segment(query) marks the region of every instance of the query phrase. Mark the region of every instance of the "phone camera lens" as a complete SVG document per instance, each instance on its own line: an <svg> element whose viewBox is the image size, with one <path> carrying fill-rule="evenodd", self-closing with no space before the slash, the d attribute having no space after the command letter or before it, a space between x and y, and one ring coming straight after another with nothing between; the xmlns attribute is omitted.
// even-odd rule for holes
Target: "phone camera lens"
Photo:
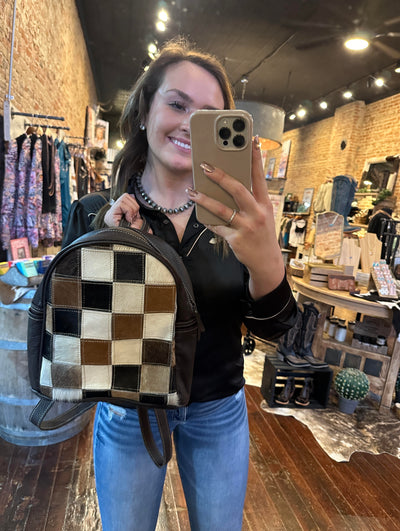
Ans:
<svg viewBox="0 0 400 531"><path fill-rule="evenodd" d="M222 127L219 131L219 137L220 135L221 139L226 140L231 136L231 132L229 128L227 127Z"/></svg>
<svg viewBox="0 0 400 531"><path fill-rule="evenodd" d="M237 132L242 132L245 128L245 122L243 119L239 118L237 119L235 119L233 123L233 129Z"/></svg>
<svg viewBox="0 0 400 531"><path fill-rule="evenodd" d="M233 139L233 142L234 146L239 147L243 147L245 143L245 137L242 135L235 135Z"/></svg>

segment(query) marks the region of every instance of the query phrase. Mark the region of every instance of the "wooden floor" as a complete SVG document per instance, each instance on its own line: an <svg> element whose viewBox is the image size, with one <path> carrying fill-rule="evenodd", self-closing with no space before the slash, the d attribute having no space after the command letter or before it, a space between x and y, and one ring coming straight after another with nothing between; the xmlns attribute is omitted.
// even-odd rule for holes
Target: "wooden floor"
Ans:
<svg viewBox="0 0 400 531"><path fill-rule="evenodd" d="M400 460L387 454L375 455L356 453L348 463L337 463L325 454L313 437L309 429L291 417L270 414L260 409L261 397L259 388L247 386L247 393L251 440L251 453L248 488L244 514L243 531L288 530L357 530L385 531L400 530ZM101 527L95 494L91 450L91 423L81 434L65 442L45 447L24 447L12 445L0 439L0 531L39 531L43 530L68 531L99 531ZM170 463L165 486L160 520L158 529L168 531L189 531L188 517L175 460Z"/></svg>

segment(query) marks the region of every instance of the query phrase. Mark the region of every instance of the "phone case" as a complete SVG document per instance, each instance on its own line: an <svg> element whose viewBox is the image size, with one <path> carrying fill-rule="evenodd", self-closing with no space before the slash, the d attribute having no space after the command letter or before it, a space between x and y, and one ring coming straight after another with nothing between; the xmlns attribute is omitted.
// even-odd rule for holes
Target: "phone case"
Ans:
<svg viewBox="0 0 400 531"><path fill-rule="evenodd" d="M251 115L244 110L199 110L192 114L190 121L190 128L194 186L196 190L216 199L233 209L238 209L238 207L230 194L229 194L206 176L200 166L201 162L206 162L225 171L229 175L243 183L251 191L252 127L253 123ZM199 221L204 224L215 225L226 224L226 220L221 219L196 203L196 214Z"/></svg>

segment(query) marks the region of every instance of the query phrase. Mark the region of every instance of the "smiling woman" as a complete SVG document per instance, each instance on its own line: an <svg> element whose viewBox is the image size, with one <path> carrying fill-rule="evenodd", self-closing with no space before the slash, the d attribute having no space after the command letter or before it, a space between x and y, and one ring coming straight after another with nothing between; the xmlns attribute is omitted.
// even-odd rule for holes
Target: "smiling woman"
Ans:
<svg viewBox="0 0 400 531"><path fill-rule="evenodd" d="M249 137L249 152L251 159L251 187L247 188L238 180L206 160L197 163L205 178L215 183L231 196L238 208L234 209L194 189L189 120L196 110L229 109L233 107L232 91L224 69L214 57L199 51L182 39L167 44L136 83L121 118L122 138L127 141L115 161L112 175L118 176L112 202L101 209L96 218L96 226L119 226L122 221L140 230L145 220L155 235L169 243L180 255L191 279L198 310L205 329L197 345L189 406L168 411L169 426L172 433L192 529L224 529L239 531L242 526L242 514L247 482L249 451L249 436L244 386L241 332L242 323L260 338L277 337L291 327L298 311L287 280L281 252L276 238L272 206L265 181L258 139ZM97 490L104 531L123 529L149 531L155 529L166 470L155 466L143 445L137 410L101 403L97 410L94 428L94 458ZM206 227L196 218L195 203L230 223ZM215 234L227 243L225 255L216 243ZM152 429L156 426L154 412L149 411ZM159 442L158 435L154 429L154 438Z"/></svg>

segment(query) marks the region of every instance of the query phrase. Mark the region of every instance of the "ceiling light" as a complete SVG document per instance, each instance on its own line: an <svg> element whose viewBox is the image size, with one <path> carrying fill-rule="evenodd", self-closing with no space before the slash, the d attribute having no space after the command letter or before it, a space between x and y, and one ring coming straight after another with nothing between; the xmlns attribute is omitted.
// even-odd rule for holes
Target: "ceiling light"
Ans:
<svg viewBox="0 0 400 531"><path fill-rule="evenodd" d="M323 110L327 109L328 105L329 104L325 101L321 101L319 104L320 108L325 109Z"/></svg>
<svg viewBox="0 0 400 531"><path fill-rule="evenodd" d="M302 118L304 118L306 116L307 112L305 108L300 108L297 112L297 117Z"/></svg>
<svg viewBox="0 0 400 531"><path fill-rule="evenodd" d="M367 39L360 36L356 37L352 37L346 40L344 44L347 49L355 51L358 51L366 49L369 45L369 43Z"/></svg>
<svg viewBox="0 0 400 531"><path fill-rule="evenodd" d="M383 78L381 77L375 79L375 85L379 87L382 87L383 86L385 82Z"/></svg>
<svg viewBox="0 0 400 531"><path fill-rule="evenodd" d="M343 94L343 97L346 99L351 99L353 95L353 94L350 90L346 90Z"/></svg>
<svg viewBox="0 0 400 531"><path fill-rule="evenodd" d="M400 62L398 62L395 67L394 70L394 72L400 74Z"/></svg>
<svg viewBox="0 0 400 531"><path fill-rule="evenodd" d="M116 141L116 146L118 149L122 149L124 146L124 142L120 139Z"/></svg>
<svg viewBox="0 0 400 531"><path fill-rule="evenodd" d="M237 109L245 110L251 114L253 119L253 133L259 135L261 148L263 151L267 151L275 149L281 146L284 124L285 112L280 108L274 105L254 101L244 100L235 100L235 105Z"/></svg>
<svg viewBox="0 0 400 531"><path fill-rule="evenodd" d="M296 118L296 114L295 113L291 113L289 116L290 121L291 120L294 120Z"/></svg>
<svg viewBox="0 0 400 531"><path fill-rule="evenodd" d="M164 32L166 30L166 26L164 22L160 20L159 19L156 23L156 29L161 32Z"/></svg>
<svg viewBox="0 0 400 531"><path fill-rule="evenodd" d="M164 9L161 9L158 13L158 17L160 21L165 22L167 22L169 18L168 12Z"/></svg>
<svg viewBox="0 0 400 531"><path fill-rule="evenodd" d="M156 54L157 50L157 48L156 44L152 42L148 46L148 50L149 54L154 54L152 55Z"/></svg>

